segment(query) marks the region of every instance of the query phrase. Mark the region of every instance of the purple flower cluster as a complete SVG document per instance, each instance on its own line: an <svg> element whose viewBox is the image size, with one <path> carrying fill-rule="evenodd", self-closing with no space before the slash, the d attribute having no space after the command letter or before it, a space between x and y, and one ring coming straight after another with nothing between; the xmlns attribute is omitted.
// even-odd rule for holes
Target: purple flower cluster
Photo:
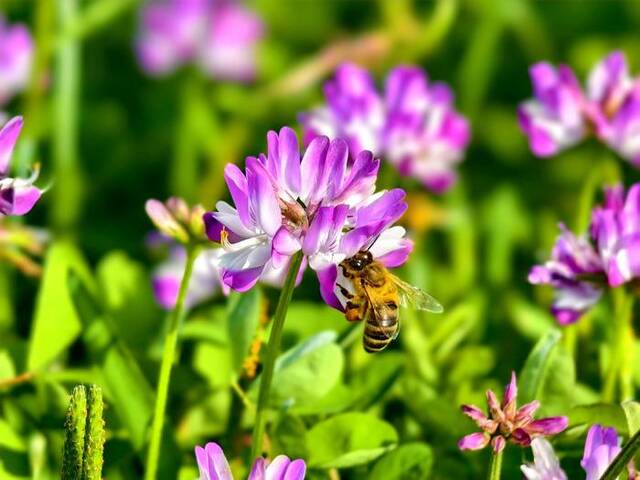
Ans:
<svg viewBox="0 0 640 480"><path fill-rule="evenodd" d="M235 290L244 291L250 288L259 280L277 282L282 279L294 254L302 250L306 263L319 274L324 297L332 306L341 307L333 292L337 264L361 250L370 248L373 256L389 266L398 266L405 261L412 247L411 242L404 238L405 230L400 227L389 228L405 212L404 192L399 189L374 193L379 163L369 151L360 151L350 163L348 144L342 139L331 140L322 136L314 138L301 155L295 131L285 127L278 133L269 131L267 154L247 158L244 172L234 164L226 166L225 177L234 205L219 201L215 211L204 214L207 235L209 239L222 245L223 252L217 259L224 283Z"/></svg>
<svg viewBox="0 0 640 480"><path fill-rule="evenodd" d="M279 455L269 463L262 457L256 459L247 480L303 480L306 473L306 465L303 460L299 459L291 461L286 455ZM210 441L204 448L196 445L195 452L200 475L198 480L233 480L232 472L223 451L219 445Z"/></svg>
<svg viewBox="0 0 640 480"><path fill-rule="evenodd" d="M205 73L213 78L237 81L251 81L255 75L256 53L256 45L263 35L263 25L258 16L235 0L152 0L141 10L140 29L137 42L137 51L140 62L145 71L153 75L162 75L172 72L182 65L193 62L197 64Z"/></svg>
<svg viewBox="0 0 640 480"><path fill-rule="evenodd" d="M425 72L419 68L410 66L395 67L387 76L384 94L378 93L373 79L367 71L353 64L344 64L337 69L335 78L326 83L324 90L327 104L301 116L307 142L319 135L325 135L331 138L346 138L353 153L368 150L394 165L402 175L416 178L433 191L439 193L449 188L456 180L455 166L462 161L465 149L470 139L469 127L466 119L453 108L454 97L449 87L441 83L430 83Z"/></svg>
<svg viewBox="0 0 640 480"><path fill-rule="evenodd" d="M31 36L27 28L23 24L8 25L0 15L0 106L5 104L17 93L24 89L29 80L33 56L33 44Z"/></svg>
<svg viewBox="0 0 640 480"><path fill-rule="evenodd" d="M584 447L584 452L581 464L586 473L585 480L599 480L620 451L620 440L615 429L595 424L589 429ZM550 443L543 438L535 438L531 445L534 456L534 463L522 465L521 470L527 480L567 480L567 476L561 467L558 459Z"/></svg>
<svg viewBox="0 0 640 480"><path fill-rule="evenodd" d="M548 284L554 287L556 295L552 311L560 324L565 325L574 322L600 299L604 286L617 287L640 277L640 188L640 184L636 184L631 187L626 195L623 187L619 185L605 189L605 200L603 205L594 209L588 236L577 237L563 227L552 252L552 258L543 265L534 266L529 275L529 282L536 284Z"/></svg>
<svg viewBox="0 0 640 480"><path fill-rule="evenodd" d="M462 405L462 412L474 421L482 431L467 435L460 440L458 445L461 450L479 450L490 444L495 452L499 453L505 448L507 441L524 447L529 446L535 437L555 435L567 429L568 421L567 417L552 417L536 420L532 416L541 404L536 400L517 408L517 390L516 375L512 372L511 381L505 388L501 404L492 390L487 391L488 416L483 413L481 409L473 405Z"/></svg>
<svg viewBox="0 0 640 480"><path fill-rule="evenodd" d="M556 68L544 62L531 66L530 73L535 97L522 103L519 109L519 120L522 129L529 138L530 146L534 154L541 157L548 157L576 144L591 134L636 166L640 166L640 143L637 139L640 128L640 81L630 76L624 55L621 51L614 51L598 63L589 75L585 90L579 83L570 67L562 65Z"/></svg>
<svg viewBox="0 0 640 480"><path fill-rule="evenodd" d="M40 198L42 191L33 185L38 176L39 170L36 166L32 175L28 178L14 178L9 176L10 163L14 147L20 134L23 124L22 117L15 117L8 121L0 131L0 215L23 215L29 212Z"/></svg>

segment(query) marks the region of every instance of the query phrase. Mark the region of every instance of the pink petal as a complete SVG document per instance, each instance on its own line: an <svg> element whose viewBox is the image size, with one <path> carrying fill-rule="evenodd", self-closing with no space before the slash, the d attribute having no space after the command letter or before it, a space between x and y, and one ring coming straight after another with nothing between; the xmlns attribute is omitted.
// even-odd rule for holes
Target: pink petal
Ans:
<svg viewBox="0 0 640 480"><path fill-rule="evenodd" d="M21 116L11 118L0 131L0 176L6 176L8 171L12 153L17 139L20 134L23 124L23 120Z"/></svg>
<svg viewBox="0 0 640 480"><path fill-rule="evenodd" d="M464 436L458 443L458 448L461 450L478 450L484 448L488 444L490 440L489 436L483 433L478 432Z"/></svg>

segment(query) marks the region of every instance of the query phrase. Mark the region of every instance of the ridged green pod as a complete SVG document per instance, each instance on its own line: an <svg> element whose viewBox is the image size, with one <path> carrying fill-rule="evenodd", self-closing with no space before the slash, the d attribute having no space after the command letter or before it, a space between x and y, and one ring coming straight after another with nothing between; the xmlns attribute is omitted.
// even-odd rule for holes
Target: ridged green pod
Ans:
<svg viewBox="0 0 640 480"><path fill-rule="evenodd" d="M91 385L87 390L84 386L80 385L75 387L72 393L65 423L65 436L62 465L62 480L100 480L102 476L103 453L105 438L102 391L97 385Z"/></svg>
<svg viewBox="0 0 640 480"><path fill-rule="evenodd" d="M101 389L95 385L91 385L89 389L87 403L88 408L87 417L87 425L85 433L83 469L83 480L100 480L101 476L103 461L103 451L105 439L105 435L103 415L103 402Z"/></svg>
<svg viewBox="0 0 640 480"><path fill-rule="evenodd" d="M75 387L72 393L66 417L65 426L65 437L63 450L62 471L62 480L78 480L82 478L84 445L87 414L87 403L86 394L84 386L80 385Z"/></svg>

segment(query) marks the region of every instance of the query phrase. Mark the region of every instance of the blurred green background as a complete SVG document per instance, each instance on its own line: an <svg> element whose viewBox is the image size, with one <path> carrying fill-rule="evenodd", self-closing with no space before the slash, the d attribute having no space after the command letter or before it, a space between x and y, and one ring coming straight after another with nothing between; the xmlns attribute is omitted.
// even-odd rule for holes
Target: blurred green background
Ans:
<svg viewBox="0 0 640 480"><path fill-rule="evenodd" d="M456 107L471 120L472 142L460 171L460 184L443 196L432 195L384 164L379 185L401 186L411 193L407 221L417 249L399 275L433 294L447 309L441 317L405 312L399 341L381 355L367 356L345 333L348 326L340 314L321 303L315 277L309 271L294 296L285 329L285 348L294 348L275 376L270 451L307 459L310 479L410 478L459 479L484 476L489 452L461 454L455 442L475 427L458 412L459 403L484 404L485 388L502 389L511 371L521 372L536 341L551 346L537 392L545 414L569 414L574 426L556 445L570 478L581 478L582 423L603 417L625 434L624 412L615 407L589 410L599 399L600 373L607 356L609 309L605 304L560 337L548 312L551 291L531 288L525 279L530 266L546 258L561 222L583 231L600 185L620 179L633 183L639 174L600 145L587 143L548 161L534 158L516 122L516 104L532 95L527 68L540 59L572 65L581 79L600 58L613 49L623 49L635 73L640 67L640 2L578 1L537 2L520 0L360 1L270 0L248 2L264 20L267 34L260 46L258 77L253 85L213 82L189 66L166 78L150 78L140 70L133 51L140 3L133 0L50 1L4 0L0 6L8 20L28 23L37 41L34 79L30 87L7 107L9 113L26 117L17 155L24 170L36 161L42 163L42 183L52 185L29 216L18 220L51 232L42 277L29 279L9 264L0 265L0 424L0 478L59 478L64 408L75 383L98 383L105 388L107 432L105 479L140 479L166 314L153 303L149 274L157 261L144 244L152 226L143 209L145 200L178 195L209 208L227 196L221 173L225 164L266 150L266 131L286 125L297 127L297 114L323 101L321 86L340 61L354 60L370 68L380 82L399 62L422 65L432 79L449 83L456 93ZM184 325L179 363L174 368L160 478L196 478L193 445L219 440L239 473L251 462L247 455L255 382L243 375L242 362L260 322L274 307L278 292L267 289L216 300L193 311ZM517 478L519 463L531 453L508 447L503 478ZM398 464L410 466L397 477ZM246 391L248 404L235 391Z"/></svg>

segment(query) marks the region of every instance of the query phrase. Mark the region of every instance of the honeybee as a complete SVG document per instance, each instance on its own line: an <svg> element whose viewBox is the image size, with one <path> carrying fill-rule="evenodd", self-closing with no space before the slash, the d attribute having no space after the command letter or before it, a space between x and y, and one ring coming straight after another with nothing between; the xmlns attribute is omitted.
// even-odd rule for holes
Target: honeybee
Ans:
<svg viewBox="0 0 640 480"><path fill-rule="evenodd" d="M349 322L365 320L363 339L363 348L370 353L379 352L388 346L397 336L399 332L399 307L411 306L417 309L440 314L443 310L442 305L431 296L422 290L405 282L389 272L368 250L362 250L353 256L341 262L339 267L347 285L336 282L337 290L345 299L345 317Z"/></svg>

